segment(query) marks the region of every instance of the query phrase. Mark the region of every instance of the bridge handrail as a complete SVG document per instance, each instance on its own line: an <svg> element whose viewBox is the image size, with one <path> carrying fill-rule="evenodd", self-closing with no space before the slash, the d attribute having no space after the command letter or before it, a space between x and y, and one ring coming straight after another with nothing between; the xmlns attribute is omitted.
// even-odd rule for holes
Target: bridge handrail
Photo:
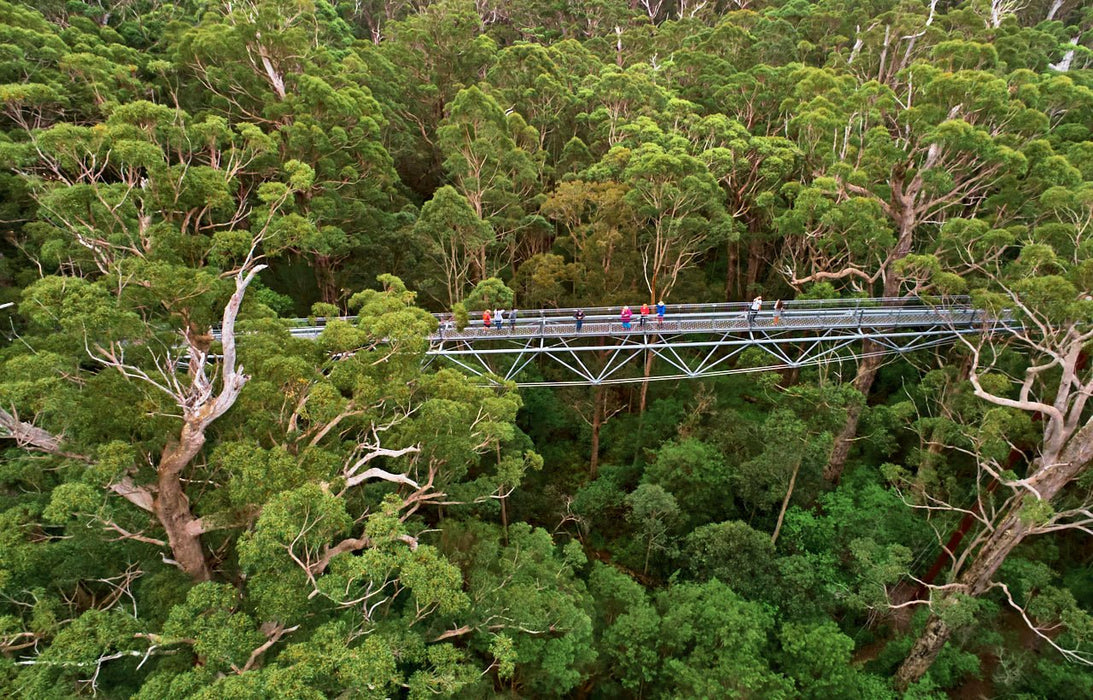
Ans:
<svg viewBox="0 0 1093 700"><path fill-rule="evenodd" d="M833 299L806 299L784 300L785 308L783 312L788 314L794 311L831 312L856 312L864 310L897 309L966 310L972 309L969 296L950 296L942 299L937 303L932 303L919 297L896 297ZM567 307L543 309L518 309L518 322L523 323L556 320L572 321L574 314L579 308L585 310L585 323L600 322L607 319L618 320L622 305L595 307ZM746 314L750 308L750 301L668 305L667 317L677 321L681 318L708 317L721 314ZM321 327L334 320L355 322L359 316L348 315L335 317L315 317L286 319L296 326ZM475 313L469 320L468 327L483 327L482 319ZM773 300L765 300L761 314L773 313ZM451 319L450 312L431 314L440 321ZM631 305L636 320L640 305ZM655 317L655 308L650 306L650 317Z"/></svg>

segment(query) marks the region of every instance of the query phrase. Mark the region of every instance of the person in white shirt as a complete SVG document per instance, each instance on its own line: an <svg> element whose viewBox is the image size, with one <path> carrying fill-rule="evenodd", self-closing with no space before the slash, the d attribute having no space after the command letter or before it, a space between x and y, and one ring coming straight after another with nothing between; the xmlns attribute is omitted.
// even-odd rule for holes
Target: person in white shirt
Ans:
<svg viewBox="0 0 1093 700"><path fill-rule="evenodd" d="M762 306L762 296L760 295L754 298L751 303L748 314L748 321L749 325L753 324Z"/></svg>

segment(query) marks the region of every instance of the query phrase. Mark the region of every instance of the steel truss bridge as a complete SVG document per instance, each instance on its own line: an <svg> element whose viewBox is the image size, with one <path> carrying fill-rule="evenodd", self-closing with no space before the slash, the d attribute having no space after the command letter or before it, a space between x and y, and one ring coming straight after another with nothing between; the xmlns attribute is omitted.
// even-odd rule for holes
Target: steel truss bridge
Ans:
<svg viewBox="0 0 1093 700"><path fill-rule="evenodd" d="M934 303L915 298L870 298L846 300L788 301L778 317L769 304L752 319L746 303L671 305L662 324L652 312L642 324L635 306L630 330L622 328L619 307L588 308L580 331L576 330L575 309L520 311L514 325L506 315L504 326L485 328L481 319L473 319L465 329L456 330L447 315L438 315L439 329L430 339L426 363L444 360L488 381L516 380L519 386L605 385L645 381L645 362L649 362L649 381L679 380L816 365L891 353L901 354L954 342L960 335L1013 333L1022 327L1009 313L990 315L971 306L968 298L950 298ZM559 378L519 381L523 372L537 359L562 371L548 374ZM743 352L755 348L770 360L757 362L752 355L745 364L736 364ZM315 337L323 328L315 325L293 328L293 335ZM860 347L869 340L869 351Z"/></svg>

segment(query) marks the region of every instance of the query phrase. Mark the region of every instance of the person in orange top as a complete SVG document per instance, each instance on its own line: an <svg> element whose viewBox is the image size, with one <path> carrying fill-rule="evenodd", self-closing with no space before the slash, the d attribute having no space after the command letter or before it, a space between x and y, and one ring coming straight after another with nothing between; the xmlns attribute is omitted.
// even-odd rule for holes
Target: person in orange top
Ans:
<svg viewBox="0 0 1093 700"><path fill-rule="evenodd" d="M650 312L650 308L648 303L643 303L640 309L639 322L639 326L644 329L646 325L646 319Z"/></svg>
<svg viewBox="0 0 1093 700"><path fill-rule="evenodd" d="M486 309L483 313L483 324L484 328L489 329L491 326L491 322L492 318L490 310Z"/></svg>

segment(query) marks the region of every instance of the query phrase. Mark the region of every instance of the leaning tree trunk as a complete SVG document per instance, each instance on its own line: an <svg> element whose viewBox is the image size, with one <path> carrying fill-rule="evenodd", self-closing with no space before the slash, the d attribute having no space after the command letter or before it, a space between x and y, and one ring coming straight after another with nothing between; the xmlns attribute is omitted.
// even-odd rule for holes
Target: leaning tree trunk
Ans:
<svg viewBox="0 0 1093 700"><path fill-rule="evenodd" d="M1029 525L1022 520L1021 513L1025 500L1025 493L1019 493L1010 504L999 526L990 534L966 571L956 579L960 587L955 590L965 595L975 597L983 594L990 588L992 578L1010 553L1028 534ZM901 692L918 680L927 672L952 634L952 630L936 612L931 612L925 627L896 673L895 685ZM933 605L942 604L954 594L948 590Z"/></svg>
<svg viewBox="0 0 1093 700"><path fill-rule="evenodd" d="M958 586L947 588L942 596L942 600L956 592L973 597L980 596L992 587L992 579L1010 553L1026 537L1035 532L1035 525L1024 517L1024 507L1035 492L1044 503L1052 503L1067 485L1081 476L1093 459L1093 422L1087 422L1066 442L1065 449L1055 444L1038 458L1030 476L1023 480L1026 490L1018 491L1005 509L996 526L987 534L967 569L956 578ZM896 687L902 690L918 680L928 670L952 632L936 614L932 612L924 631L912 648L896 675ZM1058 432L1050 421L1045 430L1046 442L1056 442Z"/></svg>
<svg viewBox="0 0 1093 700"><path fill-rule="evenodd" d="M952 631L944 621L936 614L931 614L924 629L896 674L895 685L902 693L911 684L917 681L928 671L940 651L951 636Z"/></svg>
<svg viewBox="0 0 1093 700"><path fill-rule="evenodd" d="M784 520L794 489L796 479L800 470L802 459L798 458L795 464L787 490L781 506L774 531L771 537L771 546L776 545Z"/></svg>
<svg viewBox="0 0 1093 700"><path fill-rule="evenodd" d="M893 180L894 195L890 207L899 231L898 242L889 259L889 270L884 279L883 297L892 298L900 294L902 278L895 272L895 263L905 258L910 253L917 221L914 208L915 194L905 192L902 180ZM856 404L849 409L844 428L836 438L824 476L830 482L837 483L845 466L852 441L856 438L858 425L864 404ZM865 356L860 363L854 385L866 401L882 361L883 347L866 339L862 345L862 351ZM914 191L918 192L918 187L911 187Z"/></svg>
<svg viewBox="0 0 1093 700"><path fill-rule="evenodd" d="M867 356L861 359L853 385L863 396L862 403L856 403L848 409L846 422L842 430L835 439L829 459L823 473L824 478L831 483L837 483L841 477L852 444L857 435L858 424L864 407L864 403L874 382L883 358L879 353L881 347L871 341L865 340L863 344L863 351Z"/></svg>

